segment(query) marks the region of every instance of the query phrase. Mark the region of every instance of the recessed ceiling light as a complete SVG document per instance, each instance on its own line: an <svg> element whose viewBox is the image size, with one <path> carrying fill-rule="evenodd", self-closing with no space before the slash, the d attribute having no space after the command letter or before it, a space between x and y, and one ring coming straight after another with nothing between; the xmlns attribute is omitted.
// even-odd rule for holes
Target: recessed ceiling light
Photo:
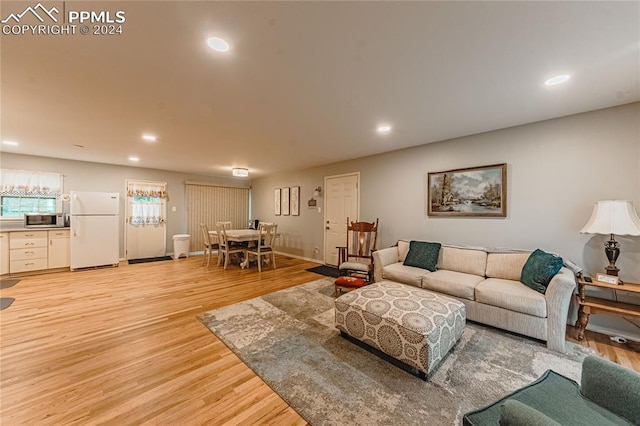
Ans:
<svg viewBox="0 0 640 426"><path fill-rule="evenodd" d="M224 40L220 38L214 37L210 37L207 41L208 46L212 49L219 52L227 52L230 48L229 44Z"/></svg>
<svg viewBox="0 0 640 426"><path fill-rule="evenodd" d="M138 162L139 160L139 158L134 156L130 156L129 159L130 161L134 162Z"/></svg>
<svg viewBox="0 0 640 426"><path fill-rule="evenodd" d="M249 174L249 170L246 168L233 168L232 171L232 175L236 177L247 177Z"/></svg>
<svg viewBox="0 0 640 426"><path fill-rule="evenodd" d="M74 144L73 146L77 148L85 148L85 146L80 144Z"/></svg>
<svg viewBox="0 0 640 426"><path fill-rule="evenodd" d="M380 125L377 129L377 130L379 133L383 133L390 132L392 128L390 125Z"/></svg>
<svg viewBox="0 0 640 426"><path fill-rule="evenodd" d="M565 82L570 79L570 75L559 75L549 79L545 81L544 85L549 86L560 84Z"/></svg>
<svg viewBox="0 0 640 426"><path fill-rule="evenodd" d="M158 139L157 138L155 135L147 134L143 134L142 137L145 141L154 142Z"/></svg>
<svg viewBox="0 0 640 426"><path fill-rule="evenodd" d="M7 141L2 141L3 145L16 146L18 145L18 142L6 140Z"/></svg>

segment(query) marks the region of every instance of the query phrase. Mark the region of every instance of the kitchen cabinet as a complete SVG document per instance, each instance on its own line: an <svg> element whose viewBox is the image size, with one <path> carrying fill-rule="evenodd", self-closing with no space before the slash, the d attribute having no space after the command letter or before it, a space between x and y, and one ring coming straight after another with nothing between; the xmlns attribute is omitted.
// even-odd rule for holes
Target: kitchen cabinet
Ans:
<svg viewBox="0 0 640 426"><path fill-rule="evenodd" d="M57 268L70 267L70 230L58 230L52 231L51 229L48 233L49 242L48 251L48 269Z"/></svg>
<svg viewBox="0 0 640 426"><path fill-rule="evenodd" d="M11 232L9 238L10 273L15 273L26 272L47 269L48 265L48 251L47 247L48 239L47 231L29 231Z"/></svg>
<svg viewBox="0 0 640 426"><path fill-rule="evenodd" d="M9 244L9 232L2 232L0 235L0 275L3 275L9 273L9 262L10 257Z"/></svg>

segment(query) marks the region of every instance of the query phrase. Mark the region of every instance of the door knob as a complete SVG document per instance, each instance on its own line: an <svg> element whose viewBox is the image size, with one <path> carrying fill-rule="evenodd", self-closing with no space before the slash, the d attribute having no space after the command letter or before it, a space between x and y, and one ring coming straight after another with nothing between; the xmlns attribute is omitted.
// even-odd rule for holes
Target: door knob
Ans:
<svg viewBox="0 0 640 426"><path fill-rule="evenodd" d="M328 226L324 229L329 230L330 230L330 227Z"/></svg>

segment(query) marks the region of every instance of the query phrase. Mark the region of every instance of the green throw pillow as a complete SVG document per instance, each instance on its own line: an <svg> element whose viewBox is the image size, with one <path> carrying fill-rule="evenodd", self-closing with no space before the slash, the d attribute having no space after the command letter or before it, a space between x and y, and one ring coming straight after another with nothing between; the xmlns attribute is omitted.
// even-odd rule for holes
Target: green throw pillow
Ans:
<svg viewBox="0 0 640 426"><path fill-rule="evenodd" d="M558 273L563 265L563 261L561 257L536 249L528 258L522 270L520 281L531 288L543 294L545 293L548 285L554 275Z"/></svg>
<svg viewBox="0 0 640 426"><path fill-rule="evenodd" d="M407 266L411 266L426 269L432 272L435 271L441 245L440 243L415 241L411 241L409 251L403 264Z"/></svg>

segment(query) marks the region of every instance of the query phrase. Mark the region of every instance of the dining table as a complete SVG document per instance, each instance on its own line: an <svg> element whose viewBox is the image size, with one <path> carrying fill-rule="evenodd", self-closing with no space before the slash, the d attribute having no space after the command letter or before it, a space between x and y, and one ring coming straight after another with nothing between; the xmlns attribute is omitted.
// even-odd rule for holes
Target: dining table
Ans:
<svg viewBox="0 0 640 426"><path fill-rule="evenodd" d="M259 230L251 229L230 229L226 231L227 239L231 242L250 242L255 241L259 243L259 241L261 238L261 234ZM217 241L218 235L216 230L209 230L209 235L214 238L214 241ZM243 269L248 266L248 258L246 258L240 263L240 267ZM276 233L275 238L279 237L279 233Z"/></svg>

